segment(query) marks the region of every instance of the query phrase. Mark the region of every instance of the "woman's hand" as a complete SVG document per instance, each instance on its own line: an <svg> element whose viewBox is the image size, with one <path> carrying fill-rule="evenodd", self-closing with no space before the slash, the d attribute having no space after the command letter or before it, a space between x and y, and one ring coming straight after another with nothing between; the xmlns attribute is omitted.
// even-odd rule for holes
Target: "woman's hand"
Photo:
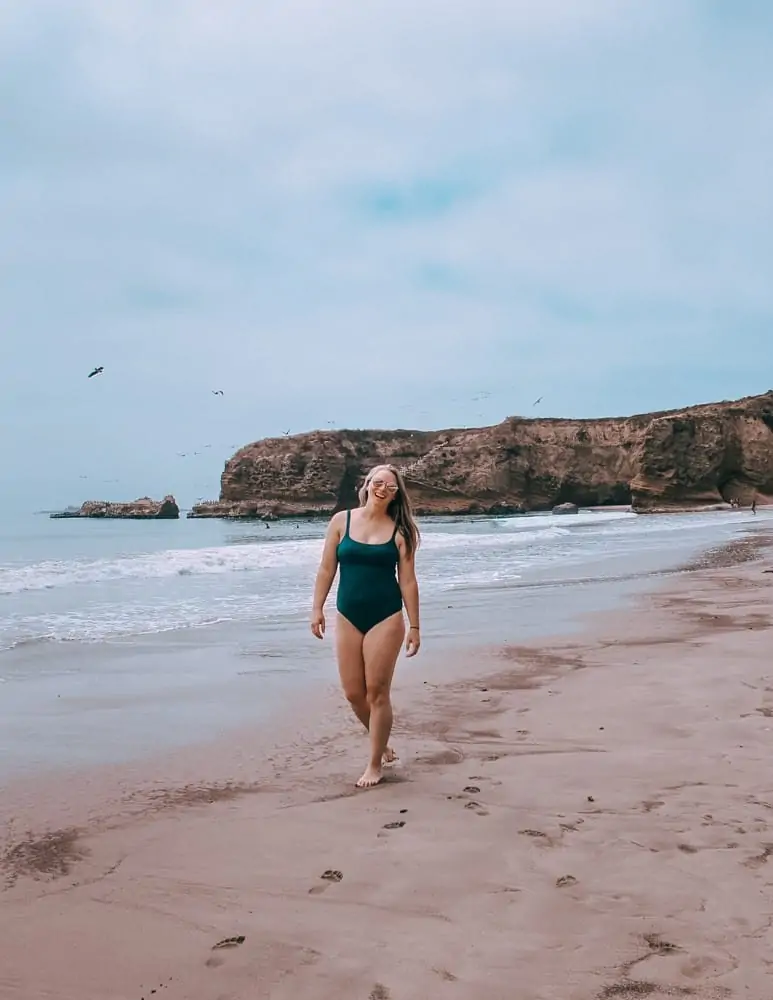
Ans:
<svg viewBox="0 0 773 1000"><path fill-rule="evenodd" d="M319 639L323 639L325 632L325 619L323 611L321 609L317 610L315 609L312 613L310 624L311 631L314 636Z"/></svg>
<svg viewBox="0 0 773 1000"><path fill-rule="evenodd" d="M420 631L416 628L410 628L406 636L405 645L406 657L412 657L419 651L421 644Z"/></svg>

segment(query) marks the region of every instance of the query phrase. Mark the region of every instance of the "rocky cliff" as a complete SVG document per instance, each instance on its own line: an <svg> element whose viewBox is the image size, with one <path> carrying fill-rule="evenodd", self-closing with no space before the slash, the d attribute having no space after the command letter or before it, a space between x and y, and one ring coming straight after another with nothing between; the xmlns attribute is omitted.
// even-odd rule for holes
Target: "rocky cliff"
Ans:
<svg viewBox="0 0 773 1000"><path fill-rule="evenodd" d="M146 497L140 498L134 501L122 503L105 501L86 501L77 510L69 510L50 514L51 518L105 518L128 519L179 519L179 508L174 497L170 495L159 501Z"/></svg>
<svg viewBox="0 0 773 1000"><path fill-rule="evenodd" d="M492 427L435 431L322 431L255 442L239 450L226 464L222 477L220 500L195 506L189 516L276 517L327 513L356 504L356 492L366 470L377 463L392 463L403 470L419 513L462 513L543 510L568 502L579 506L629 504L642 511L696 507L773 496L773 390L761 396L630 417L583 420L510 418Z"/></svg>

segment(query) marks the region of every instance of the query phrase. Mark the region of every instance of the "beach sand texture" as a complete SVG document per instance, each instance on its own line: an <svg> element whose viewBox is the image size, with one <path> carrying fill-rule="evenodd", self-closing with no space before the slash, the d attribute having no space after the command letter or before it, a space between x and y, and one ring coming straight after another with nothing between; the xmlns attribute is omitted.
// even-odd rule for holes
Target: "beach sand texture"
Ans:
<svg viewBox="0 0 773 1000"><path fill-rule="evenodd" d="M771 639L773 576L769 551L753 540L737 545L623 611L591 621L586 631L569 639L482 651L424 684L419 667L398 687L396 744L402 759L387 783L368 793L353 788L366 746L340 705L335 726L309 746L265 763L247 782L158 788L107 817L93 809L71 828L26 830L26 821L6 819L0 869L0 998L31 1000L426 1000L575 1000L680 997L768 999L773 992L773 662Z"/></svg>

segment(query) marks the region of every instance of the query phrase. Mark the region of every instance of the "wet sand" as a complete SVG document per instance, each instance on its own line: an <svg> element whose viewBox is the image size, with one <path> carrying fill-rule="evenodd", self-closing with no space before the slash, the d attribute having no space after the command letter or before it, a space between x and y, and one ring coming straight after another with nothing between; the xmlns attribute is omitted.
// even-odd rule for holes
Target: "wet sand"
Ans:
<svg viewBox="0 0 773 1000"><path fill-rule="evenodd" d="M247 1000L413 1000L448 997L475 1000L570 1000L678 996L767 998L773 969L773 773L770 764L773 704L771 551L754 538L710 555L624 612L596 615L582 635L482 650L421 670L403 671L397 690L399 764L385 784L368 793L353 789L365 749L362 737L339 703L325 704L316 731L256 759L254 746L227 784L197 777L171 784L165 774L131 792L128 779L108 801L74 794L66 810L57 799L5 806L5 839L0 858L0 998L71 1000Z"/></svg>

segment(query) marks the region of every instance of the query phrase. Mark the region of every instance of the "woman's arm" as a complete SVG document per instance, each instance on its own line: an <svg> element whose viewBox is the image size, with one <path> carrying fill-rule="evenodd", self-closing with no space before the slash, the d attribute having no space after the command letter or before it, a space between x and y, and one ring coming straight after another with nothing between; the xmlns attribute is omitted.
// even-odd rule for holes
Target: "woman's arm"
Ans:
<svg viewBox="0 0 773 1000"><path fill-rule="evenodd" d="M341 534L344 512L339 512L331 518L326 533L323 551L315 582L311 621L311 631L317 638L322 639L325 631L324 605L329 593L338 568L337 549Z"/></svg>
<svg viewBox="0 0 773 1000"><path fill-rule="evenodd" d="M398 541L399 560L398 565L398 580L408 620L408 629L405 646L407 655L411 656L418 652L421 643L420 634L419 589L415 571L415 553L408 554L404 539L399 536Z"/></svg>

